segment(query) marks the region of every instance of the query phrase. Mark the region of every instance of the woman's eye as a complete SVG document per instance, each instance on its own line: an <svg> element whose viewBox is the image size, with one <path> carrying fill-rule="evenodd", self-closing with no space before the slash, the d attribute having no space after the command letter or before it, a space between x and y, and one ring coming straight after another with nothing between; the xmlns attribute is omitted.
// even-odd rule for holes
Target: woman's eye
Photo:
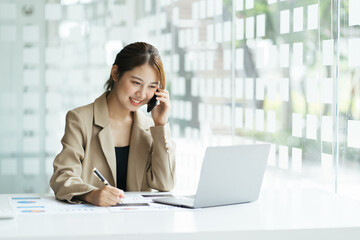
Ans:
<svg viewBox="0 0 360 240"><path fill-rule="evenodd" d="M156 88L156 86L152 85L153 86L149 86L152 88Z"/></svg>
<svg viewBox="0 0 360 240"><path fill-rule="evenodd" d="M134 84L140 85L140 82L133 81Z"/></svg>

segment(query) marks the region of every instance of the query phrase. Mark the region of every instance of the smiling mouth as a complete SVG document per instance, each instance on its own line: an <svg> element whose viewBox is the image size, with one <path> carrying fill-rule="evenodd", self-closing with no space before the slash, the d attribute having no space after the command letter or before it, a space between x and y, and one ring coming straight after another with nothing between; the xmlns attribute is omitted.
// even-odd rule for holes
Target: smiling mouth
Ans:
<svg viewBox="0 0 360 240"><path fill-rule="evenodd" d="M130 97L130 99L129 97L130 101L132 104L137 106L141 104L142 102L142 101L134 99Z"/></svg>

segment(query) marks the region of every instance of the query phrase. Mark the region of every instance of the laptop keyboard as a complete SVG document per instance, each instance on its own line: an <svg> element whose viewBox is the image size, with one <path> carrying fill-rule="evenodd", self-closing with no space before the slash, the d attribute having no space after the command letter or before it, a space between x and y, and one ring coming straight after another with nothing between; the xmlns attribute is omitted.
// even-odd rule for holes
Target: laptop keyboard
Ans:
<svg viewBox="0 0 360 240"><path fill-rule="evenodd" d="M194 199L189 198L185 197L175 197L173 198L169 199L166 201L173 203L177 205L182 205L193 206L194 204Z"/></svg>

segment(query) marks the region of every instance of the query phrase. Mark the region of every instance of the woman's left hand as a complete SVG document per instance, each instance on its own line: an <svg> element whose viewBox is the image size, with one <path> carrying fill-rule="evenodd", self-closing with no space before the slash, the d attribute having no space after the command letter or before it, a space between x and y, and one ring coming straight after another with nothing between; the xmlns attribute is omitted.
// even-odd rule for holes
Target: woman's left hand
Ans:
<svg viewBox="0 0 360 240"><path fill-rule="evenodd" d="M157 97L156 99L161 103L155 107L151 112L153 120L154 120L155 126L163 126L168 122L168 118L170 114L171 108L169 92L167 90L158 88L160 89L154 93Z"/></svg>

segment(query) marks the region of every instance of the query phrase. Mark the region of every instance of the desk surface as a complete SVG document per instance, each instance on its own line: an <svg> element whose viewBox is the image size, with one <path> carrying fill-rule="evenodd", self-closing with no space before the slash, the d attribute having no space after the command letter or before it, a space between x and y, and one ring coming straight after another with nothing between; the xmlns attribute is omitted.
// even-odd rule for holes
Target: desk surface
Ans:
<svg viewBox="0 0 360 240"><path fill-rule="evenodd" d="M263 190L258 201L251 203L184 211L138 212L104 213L86 214L56 214L52 215L40 214L18 215L15 219L5 220L0 220L0 239L10 238L15 239L129 239L217 239L221 238L226 239L264 239L358 239L360 235L360 202L342 197L338 195L318 190Z"/></svg>

